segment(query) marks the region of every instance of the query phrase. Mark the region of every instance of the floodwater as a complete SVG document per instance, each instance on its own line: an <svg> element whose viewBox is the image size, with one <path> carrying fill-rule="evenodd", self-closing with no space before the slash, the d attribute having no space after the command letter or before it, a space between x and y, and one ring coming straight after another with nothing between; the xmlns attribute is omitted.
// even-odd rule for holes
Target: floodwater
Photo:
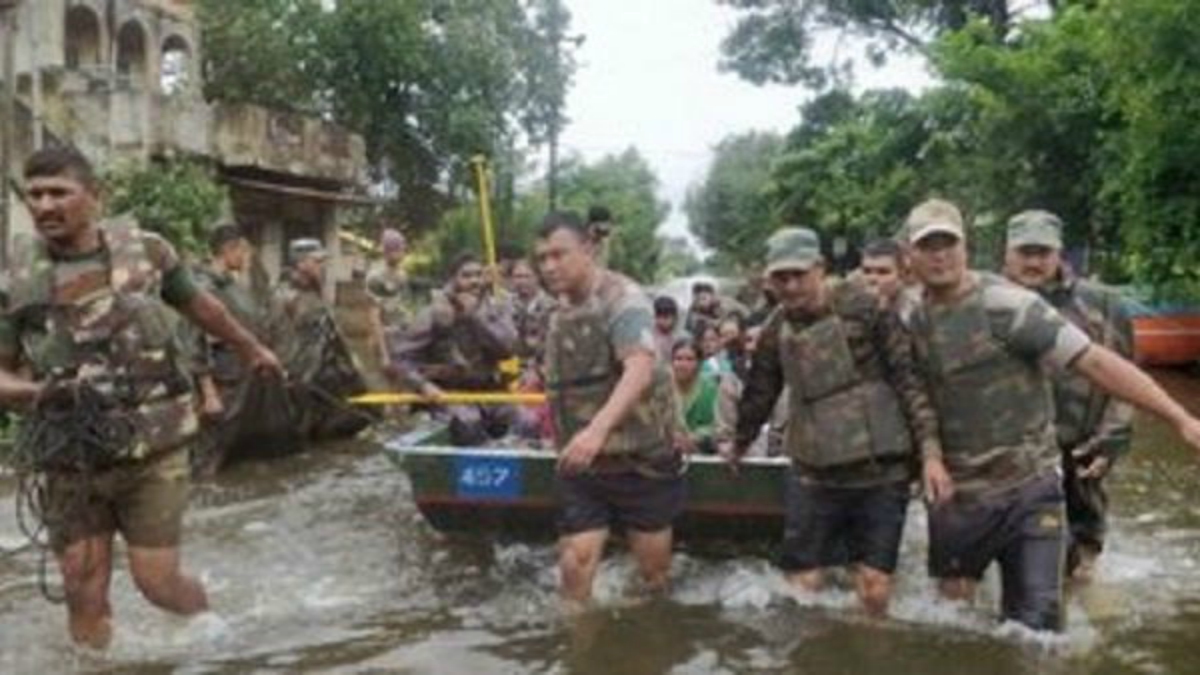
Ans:
<svg viewBox="0 0 1200 675"><path fill-rule="evenodd" d="M0 673L109 672L236 672L587 673L938 673L1009 674L1197 673L1194 641L1200 630L1200 466L1160 424L1140 419L1135 453L1120 466L1113 485L1115 515L1110 543L1095 583L1071 594L1069 630L1053 638L993 622L997 586L991 577L974 608L938 602L923 572L924 518L920 506L913 507L904 545L899 591L891 620L873 622L861 617L845 590L802 599L787 592L768 562L757 558L718 559L680 554L675 565L676 586L669 597L643 602L630 595L630 564L620 552L606 562L598 585L599 607L579 617L564 617L556 603L552 547L449 541L426 526L410 501L407 479L369 442L326 448L299 457L236 467L215 485L196 488L186 525L186 566L206 582L216 613L186 622L154 610L136 594L121 564L114 581L115 641L103 655L70 647L62 608L43 601L37 589L37 557L28 553L0 561ZM13 522L11 483L0 479L0 546L19 542ZM1169 373L1162 381L1188 401L1200 405L1200 381Z"/></svg>

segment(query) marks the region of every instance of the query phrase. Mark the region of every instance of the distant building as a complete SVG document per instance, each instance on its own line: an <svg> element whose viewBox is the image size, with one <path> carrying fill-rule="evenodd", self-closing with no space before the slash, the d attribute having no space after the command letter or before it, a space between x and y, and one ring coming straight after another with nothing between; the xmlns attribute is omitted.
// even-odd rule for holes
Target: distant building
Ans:
<svg viewBox="0 0 1200 675"><path fill-rule="evenodd" d="M259 248L261 268L272 278L279 272L288 240L299 237L322 238L336 262L329 286L350 277L350 267L339 264L338 213L347 206L371 203L359 194L367 172L363 139L341 127L316 118L244 104L205 101L201 94L199 65L202 46L190 3L185 0L26 0L17 12L16 59L18 98L16 147L9 178L19 177L19 159L46 142L72 143L100 166L119 161L148 162L152 159L185 156L212 163L231 190L232 209ZM18 200L12 200L15 228L29 227L28 216Z"/></svg>

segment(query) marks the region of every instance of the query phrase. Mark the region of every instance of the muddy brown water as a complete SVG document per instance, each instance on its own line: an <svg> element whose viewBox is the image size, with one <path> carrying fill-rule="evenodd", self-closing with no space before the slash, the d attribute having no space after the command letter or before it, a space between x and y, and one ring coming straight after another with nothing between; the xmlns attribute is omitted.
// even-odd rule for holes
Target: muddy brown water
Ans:
<svg viewBox="0 0 1200 675"><path fill-rule="evenodd" d="M0 560L0 673L119 672L239 673L243 672L582 673L876 673L1072 674L1200 672L1195 649L1200 623L1200 466L1158 422L1140 419L1134 454L1119 466L1113 483L1114 519L1110 543L1095 584L1071 593L1069 630L1059 638L1032 634L993 622L997 588L992 574L976 607L959 607L938 602L924 573L924 516L919 504L911 509L893 617L878 623L860 617L848 592L834 590L809 599L789 595L768 561L753 557L719 559L681 554L675 564L676 585L668 598L644 602L629 597L631 565L619 552L605 563L598 584L598 607L581 617L567 618L557 608L553 548L446 539L428 527L411 504L409 484L372 442L327 447L286 460L237 466L216 484L196 488L186 524L185 553L188 568L206 581L216 613L186 622L154 610L136 594L121 562L113 586L117 630L112 648L100 655L72 648L66 634L63 608L46 603L37 591L37 557L27 553ZM11 479L0 478L0 546L16 544ZM1192 407L1200 407L1200 380L1169 372L1158 377Z"/></svg>

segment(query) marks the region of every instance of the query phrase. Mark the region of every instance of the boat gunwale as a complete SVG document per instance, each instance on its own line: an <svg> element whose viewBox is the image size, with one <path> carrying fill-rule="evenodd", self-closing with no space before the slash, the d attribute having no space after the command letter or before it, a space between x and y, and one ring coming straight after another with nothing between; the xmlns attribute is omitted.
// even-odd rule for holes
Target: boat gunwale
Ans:
<svg viewBox="0 0 1200 675"><path fill-rule="evenodd" d="M441 444L429 445L409 440L414 436L421 438L427 438L435 434L435 431L409 434L387 441L384 445L388 452L402 456L461 457L502 457L518 459L545 460L556 460L556 453L546 450L498 447L490 448L468 446L458 447ZM748 467L760 467L789 466L790 460L785 457L744 457L739 464ZM710 455L687 455L686 462L704 465L714 465L725 464L726 460L718 456Z"/></svg>

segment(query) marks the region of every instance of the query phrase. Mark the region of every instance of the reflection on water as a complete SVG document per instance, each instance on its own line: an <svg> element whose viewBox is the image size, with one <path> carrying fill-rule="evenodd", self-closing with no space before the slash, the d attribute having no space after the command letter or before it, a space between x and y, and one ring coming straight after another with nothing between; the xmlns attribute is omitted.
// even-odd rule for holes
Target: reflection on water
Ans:
<svg viewBox="0 0 1200 675"><path fill-rule="evenodd" d="M1193 637L1200 632L1200 507L1193 498L1200 468L1161 424L1140 419L1135 453L1121 465L1112 490L1116 508L1109 550L1100 561L1098 582L1072 594L1069 630L1063 637L1037 636L990 620L997 603L995 578L989 578L976 608L937 602L924 572L924 514L917 504L911 509L893 618L875 623L859 615L848 589L797 598L786 589L768 561L755 558L717 559L681 554L675 563L676 586L668 598L642 602L629 596L632 567L621 554L606 560L598 584L599 608L577 618L562 617L556 604L553 548L447 540L426 526L411 504L407 482L370 443L351 445L269 463L238 466L217 485L197 488L188 520L185 553L189 568L205 579L218 614L187 622L165 616L138 598L122 566L113 583L117 630L113 647L102 656L73 650L65 634L64 610L39 599L36 558L28 553L0 561L0 673L181 669L184 673L283 670L446 672L711 673L780 672L831 673L1177 673L1194 671ZM0 479L0 547L15 543L10 484ZM1167 374L1163 382L1189 401L1200 403L1200 381Z"/></svg>

